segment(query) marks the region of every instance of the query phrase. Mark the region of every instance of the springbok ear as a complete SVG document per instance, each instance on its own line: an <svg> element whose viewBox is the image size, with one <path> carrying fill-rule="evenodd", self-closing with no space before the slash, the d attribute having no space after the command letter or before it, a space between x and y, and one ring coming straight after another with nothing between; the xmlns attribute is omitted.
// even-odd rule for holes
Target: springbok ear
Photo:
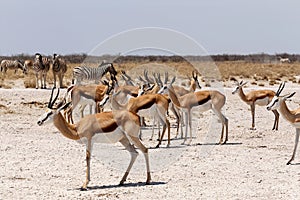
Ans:
<svg viewBox="0 0 300 200"><path fill-rule="evenodd" d="M243 80L241 81L240 81L239 85L242 85L243 84Z"/></svg>
<svg viewBox="0 0 300 200"><path fill-rule="evenodd" d="M295 92L293 92L293 93L283 97L285 98L283 99L288 99L292 97L297 93Z"/></svg>

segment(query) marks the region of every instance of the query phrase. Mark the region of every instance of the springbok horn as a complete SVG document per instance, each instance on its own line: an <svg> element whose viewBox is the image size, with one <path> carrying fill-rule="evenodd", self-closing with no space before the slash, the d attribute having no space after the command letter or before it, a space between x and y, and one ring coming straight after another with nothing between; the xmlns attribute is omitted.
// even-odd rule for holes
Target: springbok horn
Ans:
<svg viewBox="0 0 300 200"><path fill-rule="evenodd" d="M168 72L165 72L165 77L164 84L167 84L168 80Z"/></svg>
<svg viewBox="0 0 300 200"><path fill-rule="evenodd" d="M175 82L176 78L176 76L174 76L171 81L170 84L171 85Z"/></svg>
<svg viewBox="0 0 300 200"><path fill-rule="evenodd" d="M282 91L283 90L285 86L285 82L282 82L279 87L276 93L276 96L279 96Z"/></svg>
<svg viewBox="0 0 300 200"><path fill-rule="evenodd" d="M148 76L148 71L145 71L144 75L147 82L151 84L154 84L153 80L151 80Z"/></svg>
<svg viewBox="0 0 300 200"><path fill-rule="evenodd" d="M60 91L59 87L58 90L58 91L54 99L51 104L51 108L52 108L59 95Z"/></svg>
<svg viewBox="0 0 300 200"><path fill-rule="evenodd" d="M160 73L158 73L157 77L160 85L161 85L162 87L163 83L161 79Z"/></svg>
<svg viewBox="0 0 300 200"><path fill-rule="evenodd" d="M54 89L56 88L53 88L51 94L48 105L48 108L52 109L51 108L51 103L53 95Z"/></svg>

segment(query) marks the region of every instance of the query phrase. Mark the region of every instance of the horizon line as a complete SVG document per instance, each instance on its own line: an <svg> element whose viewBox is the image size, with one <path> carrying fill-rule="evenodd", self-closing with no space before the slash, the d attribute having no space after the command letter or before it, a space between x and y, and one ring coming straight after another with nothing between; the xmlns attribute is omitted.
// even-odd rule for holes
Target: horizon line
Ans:
<svg viewBox="0 0 300 200"><path fill-rule="evenodd" d="M78 55L95 57L110 56L125 56L123 57L130 56L135 56L139 57L148 56L164 56L168 57L177 56L181 56L185 57L190 56L204 57L211 56L243 56L258 55L262 55L275 56L279 55L296 56L300 56L300 53L288 53L284 52L280 53L266 53L262 52L258 53L251 53L247 54L243 53L220 53L216 54L200 55L196 55L192 54L188 55L179 55L155 54L142 54L144 55L136 54L130 55L114 54L110 54L94 55L90 55L86 53L80 52L82 53L77 53L59 54L59 55L63 56L67 56ZM26 53L20 53L18 54L4 55L0 55L0 57L9 57L28 56L34 56L34 54ZM50 55L54 55L52 54L48 54L48 56ZM42 54L45 55L47 54Z"/></svg>

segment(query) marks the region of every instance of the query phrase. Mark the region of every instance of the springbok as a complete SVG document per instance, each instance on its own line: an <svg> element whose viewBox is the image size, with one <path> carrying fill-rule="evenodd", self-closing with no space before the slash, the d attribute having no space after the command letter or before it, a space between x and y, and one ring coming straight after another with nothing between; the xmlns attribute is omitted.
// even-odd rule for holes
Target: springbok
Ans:
<svg viewBox="0 0 300 200"><path fill-rule="evenodd" d="M188 78L190 79L190 86L188 90L180 86L174 85L173 87L175 92L180 96L182 96L186 94L191 92L195 92L197 88L200 89L201 89L201 87L198 80L198 76L196 72L194 70L192 73L192 78Z"/></svg>
<svg viewBox="0 0 300 200"><path fill-rule="evenodd" d="M193 71L192 74L192 78L188 78L190 79L190 86L188 90L183 87L176 85L172 85L172 87L177 96L182 96L186 94L195 92L196 88L201 89L201 87L198 80L198 76L196 71ZM177 138L179 133L179 129L180 123L181 121L181 138L183 138L183 128L182 128L184 124L182 117L182 113L179 111L181 110L176 107L175 107L173 103L169 104L171 105L170 107L172 111L175 115L177 120L177 125L176 134L175 138ZM168 85L167 86L168 78L168 74L166 71L165 75L165 79L163 84L161 80L159 75L158 78L158 80L161 84L162 86L158 93L161 94L167 89Z"/></svg>
<svg viewBox="0 0 300 200"><path fill-rule="evenodd" d="M57 108L54 108L53 106L59 94L59 88L55 98L52 100L54 88L53 88L48 106L49 110L43 115L39 119L37 123L40 126L52 122L57 129L66 137L86 145L86 161L87 165L86 174L86 179L81 188L83 190L87 190L87 187L90 180L90 164L92 152L92 147L94 143L115 143L120 142L131 155L131 159L126 171L121 180L119 185L123 185L137 157L138 153L135 149L134 146L141 150L145 158L147 174L146 184L150 184L151 179L148 153L148 149L144 146L138 137L140 126L139 116L135 114L125 110L113 112L105 112L86 116L80 120L77 124L69 124L65 119L61 113L64 109L68 107L70 103L63 104L62 102L58 104Z"/></svg>
<svg viewBox="0 0 300 200"><path fill-rule="evenodd" d="M245 94L243 90L243 86L247 84L247 82L240 81L242 82L238 83L240 82L237 82L237 86L232 92L232 94L238 93L240 97L242 100L243 101L249 105L250 105L252 117L252 125L251 129L254 130L255 130L255 105L264 106L271 102L271 101L275 95L275 92L272 90L266 90L268 89L262 90L255 90L248 92L250 93ZM274 124L272 130L278 130L279 118L279 114L277 110L272 110L275 116L275 119Z"/></svg>
<svg viewBox="0 0 300 200"><path fill-rule="evenodd" d="M72 101L72 107L67 108L65 112L68 120L68 122L74 123L72 115L74 109L79 105L81 106L79 110L80 110L81 118L83 118L84 109L88 104L90 107L90 114L92 114L92 107L96 108L94 113L96 113L100 112L99 107L99 103L104 99L105 95L109 94L113 88L114 86L114 82L111 86L108 82L103 82L106 84L100 85L93 84L89 85L71 85L67 90L65 97L65 101L68 102Z"/></svg>
<svg viewBox="0 0 300 200"><path fill-rule="evenodd" d="M267 106L267 110L279 110L279 111L285 119L293 125L296 129L295 143L293 153L291 158L287 163L287 165L292 164L290 163L294 160L298 144L299 140L300 130L300 108L299 108L295 110L290 110L287 106L285 102L288 99L294 96L295 95L295 91L291 94L283 95L284 96L279 96L284 88L285 84L284 82L282 83L281 83L276 93L276 94L272 100Z"/></svg>
<svg viewBox="0 0 300 200"><path fill-rule="evenodd" d="M118 103L113 95L111 99L111 104L113 109L116 110L124 109L134 113L136 113L140 116L145 116L149 115L149 114L158 118L159 122L163 124L163 129L159 142L156 147L157 148L159 147L164 136L164 134L166 130L167 127L168 131L168 142L167 147L169 147L170 143L170 125L169 121L166 116L167 111L169 106L169 102L167 98L165 96L158 94L143 94L145 95L130 98L126 104L122 104Z"/></svg>
<svg viewBox="0 0 300 200"><path fill-rule="evenodd" d="M144 83L148 84L152 84L152 87L146 91L145 90L145 94L158 94L162 87L167 84L168 78L168 74L166 71L165 76L164 84L162 81L160 75L160 73L153 73L153 77L155 81L155 82L151 79L148 77L148 73L145 69L144 73L145 81L143 78L139 77L140 80ZM178 111L170 100L170 99L167 94L163 94L163 95L169 102L169 108L172 112L176 118L177 129L176 132L176 137L177 137L179 130L179 122L181 117L179 111ZM158 134L158 140L161 141L160 128L160 121L162 120L156 119L158 115L153 115L153 119L152 134L150 140L152 140L154 135L154 129L156 120L157 122L159 131Z"/></svg>
<svg viewBox="0 0 300 200"><path fill-rule="evenodd" d="M222 129L219 144L225 144L228 140L228 119L222 114L221 109L225 104L226 98L223 94L218 91L214 90L200 91L192 93L187 94L182 96L177 95L172 85L175 81L176 77L173 78L168 87L164 88L168 93L171 100L175 106L182 110L185 114L186 122L189 125L186 125L185 137L183 143L184 144L186 142L187 138L188 126L190 130L190 139L188 144L191 144L192 138L192 120L191 111L193 107L199 107L200 112L204 112L211 109L219 118L222 124ZM225 128L225 138L223 141L224 129Z"/></svg>
<svg viewBox="0 0 300 200"><path fill-rule="evenodd" d="M31 70L33 66L33 61L31 60L25 60L24 63L24 68L28 69L27 70L28 72L30 68Z"/></svg>

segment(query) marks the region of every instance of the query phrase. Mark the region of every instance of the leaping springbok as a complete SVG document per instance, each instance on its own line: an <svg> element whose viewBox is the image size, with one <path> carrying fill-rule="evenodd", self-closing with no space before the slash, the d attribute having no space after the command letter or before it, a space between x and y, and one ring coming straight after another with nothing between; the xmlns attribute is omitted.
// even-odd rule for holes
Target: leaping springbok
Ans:
<svg viewBox="0 0 300 200"><path fill-rule="evenodd" d="M295 95L295 91L291 94L283 95L284 96L279 96L283 89L284 89L285 83L283 83L285 82L281 83L276 93L276 94L272 100L267 106L267 110L272 110L272 111L276 110L280 110L279 111L285 119L293 125L296 129L295 143L293 153L291 158L287 163L287 165L292 164L290 163L294 160L299 140L300 130L300 108L299 108L295 110L289 110L289 109L286 104L285 101Z"/></svg>
<svg viewBox="0 0 300 200"><path fill-rule="evenodd" d="M71 124L67 122L61 113L64 109L68 107L70 103L63 104L62 101L55 109L53 106L59 94L59 88L56 97L52 100L54 88L53 88L48 106L49 110L43 115L39 119L37 123L40 126L53 121L54 126L67 138L86 144L86 163L87 161L86 179L81 189L86 191L90 178L90 163L93 143L113 143L120 142L131 155L131 160L123 177L120 182L120 186L124 183L136 159L138 154L133 145L134 145L141 150L145 157L147 174L146 184L149 184L151 179L148 153L148 149L142 144L139 138L140 122L139 116L135 114L125 110L113 112L104 112L86 116L80 120L77 124Z"/></svg>
<svg viewBox="0 0 300 200"><path fill-rule="evenodd" d="M272 90L258 90L250 91L249 93L245 94L242 87L248 83L246 82L241 81L240 83L238 82L237 81L237 86L232 92L232 94L238 93L240 97L243 101L249 105L250 105L252 117L252 125L251 129L254 130L255 128L255 105L264 106L271 102L271 101L275 95L275 92ZM278 114L277 110L272 110L275 116L275 119L274 124L272 130L278 130L279 116L279 112Z"/></svg>

